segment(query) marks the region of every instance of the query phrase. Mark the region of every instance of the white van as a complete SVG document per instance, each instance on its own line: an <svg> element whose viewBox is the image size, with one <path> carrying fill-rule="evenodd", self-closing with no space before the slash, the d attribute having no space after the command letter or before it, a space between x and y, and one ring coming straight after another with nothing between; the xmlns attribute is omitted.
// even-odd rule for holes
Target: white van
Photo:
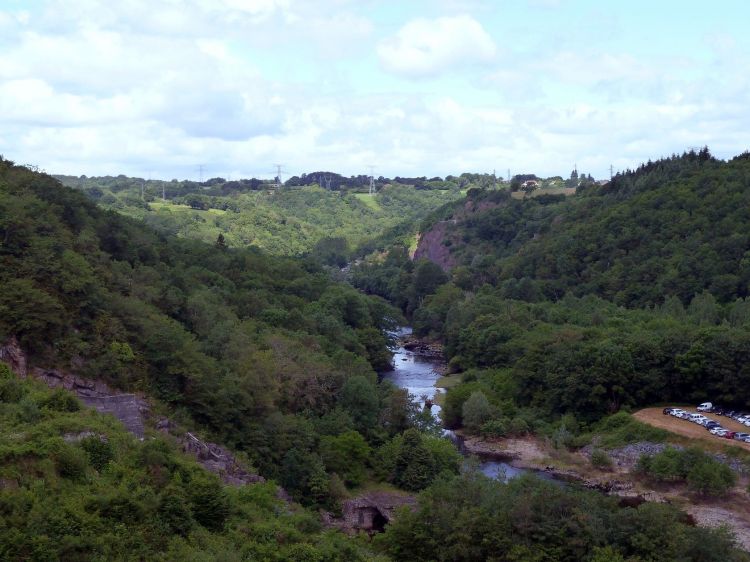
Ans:
<svg viewBox="0 0 750 562"><path fill-rule="evenodd" d="M700 423L708 419L704 415L696 413L693 413L689 414L687 419L695 423Z"/></svg>
<svg viewBox="0 0 750 562"><path fill-rule="evenodd" d="M704 402L697 407L698 412L710 412L713 408L713 404L710 402Z"/></svg>

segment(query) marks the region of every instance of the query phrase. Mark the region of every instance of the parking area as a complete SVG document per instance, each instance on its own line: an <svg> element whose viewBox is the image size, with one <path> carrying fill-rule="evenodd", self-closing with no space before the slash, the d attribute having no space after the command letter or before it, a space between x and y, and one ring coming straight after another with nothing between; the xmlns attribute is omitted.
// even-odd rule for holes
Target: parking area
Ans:
<svg viewBox="0 0 750 562"><path fill-rule="evenodd" d="M750 451L750 443L720 437L713 435L703 426L685 419L663 414L663 408L647 408L634 413L634 417L640 421L685 437L711 442L715 444L739 447ZM708 412L700 412L708 419L716 422L728 430L735 432L743 432L750 433L750 428L745 426L726 416L721 416ZM684 408L685 412L696 413L695 408Z"/></svg>

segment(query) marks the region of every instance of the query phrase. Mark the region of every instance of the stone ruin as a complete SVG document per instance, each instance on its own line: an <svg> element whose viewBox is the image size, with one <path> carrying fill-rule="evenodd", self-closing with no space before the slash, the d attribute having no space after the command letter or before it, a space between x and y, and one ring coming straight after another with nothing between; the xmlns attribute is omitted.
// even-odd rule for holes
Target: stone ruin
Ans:
<svg viewBox="0 0 750 562"><path fill-rule="evenodd" d="M323 520L326 525L351 533L362 531L372 534L384 531L386 525L396 518L398 510L405 506L413 510L416 506L416 496L392 492L372 492L362 496L342 502L342 518L335 518L328 513L323 513Z"/></svg>

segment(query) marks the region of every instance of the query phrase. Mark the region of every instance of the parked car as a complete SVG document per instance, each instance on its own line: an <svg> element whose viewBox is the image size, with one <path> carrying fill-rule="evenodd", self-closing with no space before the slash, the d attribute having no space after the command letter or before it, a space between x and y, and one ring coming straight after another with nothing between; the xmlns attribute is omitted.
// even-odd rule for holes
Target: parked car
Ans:
<svg viewBox="0 0 750 562"><path fill-rule="evenodd" d="M702 425L704 423L711 420L708 420L704 415L696 413L692 413L688 415L688 420Z"/></svg>
<svg viewBox="0 0 750 562"><path fill-rule="evenodd" d="M697 408L697 412L711 412L713 408L713 404L710 402L703 402L705 403L701 403Z"/></svg>
<svg viewBox="0 0 750 562"><path fill-rule="evenodd" d="M735 432L733 436L733 439L740 441L744 441L746 437L747 438L750 437L750 433L740 432Z"/></svg>
<svg viewBox="0 0 750 562"><path fill-rule="evenodd" d="M679 408L673 408L669 415L680 418L684 418L686 417L688 413L686 411Z"/></svg>
<svg viewBox="0 0 750 562"><path fill-rule="evenodd" d="M715 427L721 427L721 424L715 421L712 420L704 424L704 427L709 430Z"/></svg>
<svg viewBox="0 0 750 562"><path fill-rule="evenodd" d="M727 430L723 437L727 439L733 439L735 434L735 432L730 430Z"/></svg>
<svg viewBox="0 0 750 562"><path fill-rule="evenodd" d="M727 430L721 427L715 427L710 430L710 433L716 436L722 437L726 434Z"/></svg>
<svg viewBox="0 0 750 562"><path fill-rule="evenodd" d="M663 410L663 414L665 415L669 415L673 413L674 408L664 408Z"/></svg>

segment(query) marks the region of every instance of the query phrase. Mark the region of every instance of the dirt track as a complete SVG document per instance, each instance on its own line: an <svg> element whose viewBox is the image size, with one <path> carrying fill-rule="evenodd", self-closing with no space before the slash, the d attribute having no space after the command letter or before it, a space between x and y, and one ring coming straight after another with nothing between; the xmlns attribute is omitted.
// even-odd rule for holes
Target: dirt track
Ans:
<svg viewBox="0 0 750 562"><path fill-rule="evenodd" d="M710 442L717 445L726 445L739 447L750 451L750 444L734 440L720 438L709 433L704 427L686 420L673 417L662 413L663 408L646 408L633 414L638 420L653 426L693 439L698 439ZM704 414L709 418L718 422L725 428L734 431L739 431L750 433L750 428L744 426L729 418L708 414Z"/></svg>

